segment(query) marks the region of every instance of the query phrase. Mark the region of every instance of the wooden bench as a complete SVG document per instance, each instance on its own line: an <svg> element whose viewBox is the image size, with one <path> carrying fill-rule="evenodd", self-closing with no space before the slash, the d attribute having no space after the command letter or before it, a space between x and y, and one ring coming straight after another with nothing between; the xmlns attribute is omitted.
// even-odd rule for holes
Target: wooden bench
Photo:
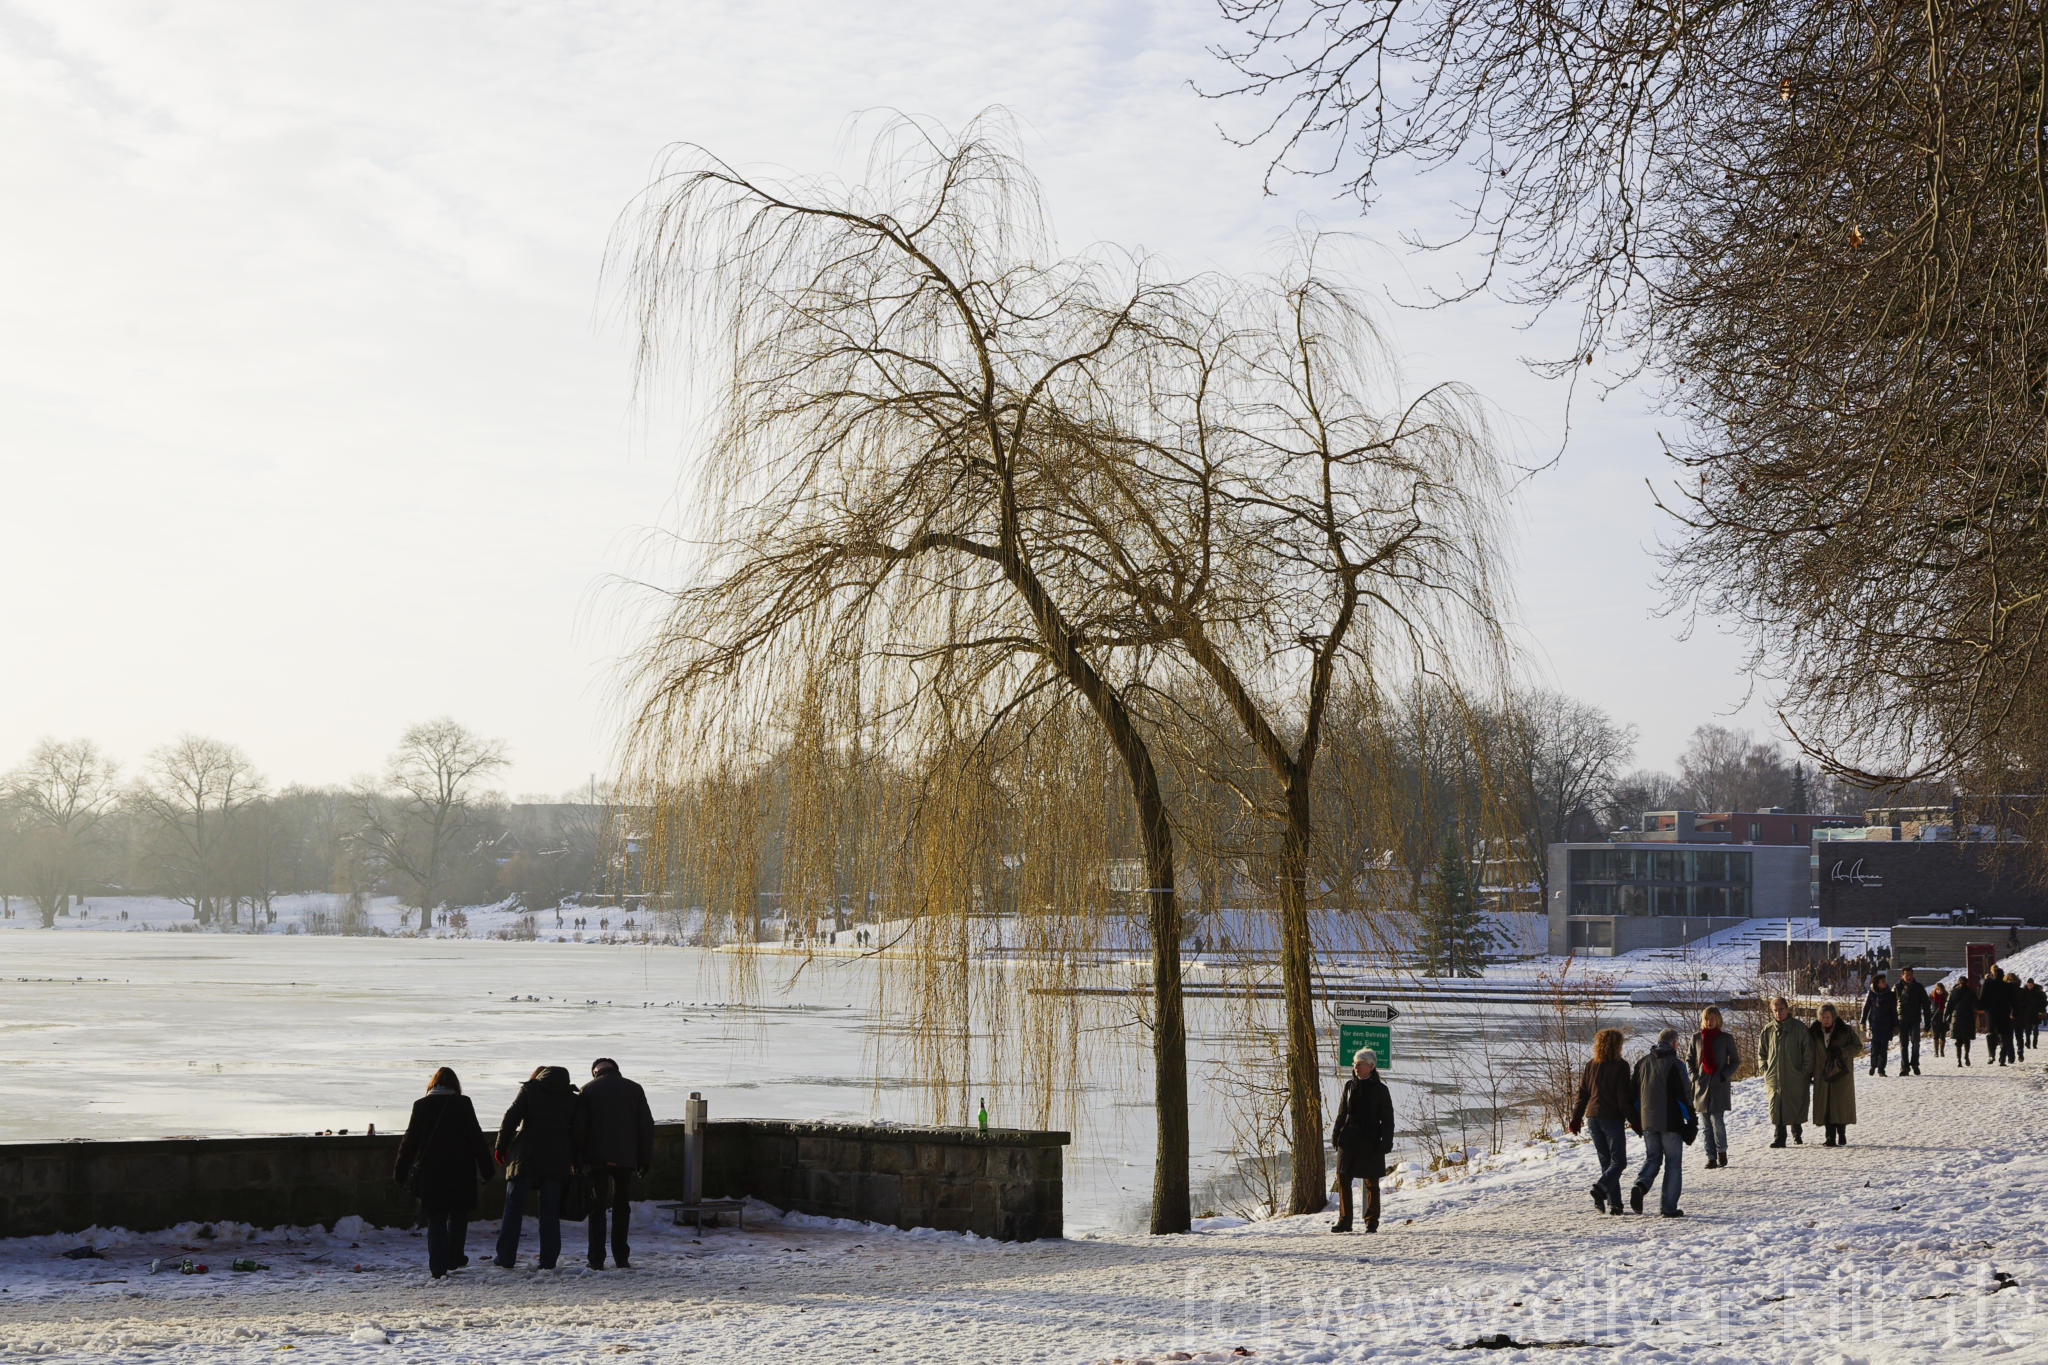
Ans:
<svg viewBox="0 0 2048 1365"><path fill-rule="evenodd" d="M730 1212L736 1216L738 1228L744 1229L744 1200L726 1198L660 1203L657 1207L671 1212L675 1225L682 1226L687 1216L700 1231L705 1227L704 1219L707 1214L712 1218L714 1227L719 1215Z"/></svg>

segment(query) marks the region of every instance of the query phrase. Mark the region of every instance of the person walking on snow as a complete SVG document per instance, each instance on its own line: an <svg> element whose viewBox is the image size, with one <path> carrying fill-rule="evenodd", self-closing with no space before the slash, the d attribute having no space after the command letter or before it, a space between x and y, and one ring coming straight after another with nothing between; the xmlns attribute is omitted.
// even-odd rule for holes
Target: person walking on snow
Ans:
<svg viewBox="0 0 2048 1365"><path fill-rule="evenodd" d="M1803 1143L1803 1125L1807 1118L1814 1067L1813 1035L1807 1025L1792 1015L1788 1001L1782 995L1772 1000L1773 1022L1765 1026L1760 1037L1758 1065L1766 1081L1769 1104L1769 1119L1776 1128L1772 1148L1785 1148L1788 1128L1794 1142Z"/></svg>
<svg viewBox="0 0 2048 1365"><path fill-rule="evenodd" d="M1619 1029L1608 1028L1596 1033L1592 1058L1583 1071L1568 1129L1577 1136L1583 1123L1590 1124L1595 1154L1601 1170L1590 1192L1596 1207L1603 1213L1622 1214L1623 1208L1620 1179L1626 1167L1626 1128L1640 1126L1636 1109L1637 1097L1630 1069L1621 1056L1623 1037Z"/></svg>
<svg viewBox="0 0 2048 1365"><path fill-rule="evenodd" d="M1997 1065L2007 1065L2010 1060L2011 1003L2009 989L2003 978L2003 969L1995 965L1990 967L1979 989L1979 1006L1986 1018L1987 1059Z"/></svg>
<svg viewBox="0 0 2048 1365"><path fill-rule="evenodd" d="M1395 1128L1390 1092L1377 1070L1376 1054L1372 1048L1361 1048L1355 1055L1351 1077L1346 1082L1333 1126L1332 1141L1338 1155L1337 1170L1340 1215L1330 1229L1336 1233L1350 1233L1353 1229L1352 1181L1364 1181L1366 1233L1377 1233L1380 1217L1380 1181L1385 1173L1385 1160L1393 1145Z"/></svg>
<svg viewBox="0 0 2048 1365"><path fill-rule="evenodd" d="M2044 1015L2048 1015L2048 990L2029 977L2024 987L2029 1003L2027 1041L2029 1046L2038 1046L2041 1025Z"/></svg>
<svg viewBox="0 0 2048 1365"><path fill-rule="evenodd" d="M532 1074L503 1118L496 1142L498 1160L506 1164L507 1190L494 1264L510 1269L516 1264L526 1195L536 1193L539 1230L539 1269L550 1270L556 1267L560 1249L560 1207L565 1185L575 1172L573 1124L577 1093L565 1067L541 1065Z"/></svg>
<svg viewBox="0 0 2048 1365"><path fill-rule="evenodd" d="M1894 995L1901 1075L1920 1075L1919 1056L1922 1029L1927 1024L1930 1007L1928 992L1917 980L1912 966L1901 969Z"/></svg>
<svg viewBox="0 0 2048 1365"><path fill-rule="evenodd" d="M1862 1008L1860 1019L1869 1036L1869 1070L1872 1075L1887 1075L1890 1041L1896 1029L1896 997L1888 987L1884 974L1878 974L1873 979Z"/></svg>
<svg viewBox="0 0 2048 1365"><path fill-rule="evenodd" d="M419 1199L425 1220L429 1273L435 1279L469 1263L464 1250L468 1222L478 1203L478 1183L489 1181L495 1173L490 1149L481 1129L472 1102L462 1094L459 1079L451 1068L442 1067L432 1075L426 1094L413 1102L410 1119L395 1156L393 1176Z"/></svg>
<svg viewBox="0 0 2048 1365"><path fill-rule="evenodd" d="M1643 1137L1646 1155L1630 1194L1631 1209L1641 1214L1648 1190L1661 1169L1660 1216L1668 1217L1684 1216L1679 1204L1682 1187L1681 1167L1683 1147L1694 1119L1685 1069L1676 1052L1678 1030L1667 1028L1660 1033L1656 1045L1636 1063L1633 1080L1637 1095L1638 1133Z"/></svg>
<svg viewBox="0 0 2048 1365"><path fill-rule="evenodd" d="M1725 1168L1728 1163L1726 1115L1731 1106L1731 1082L1740 1062L1736 1042L1723 1030L1720 1010L1710 1006L1701 1012L1701 1027L1689 1046L1687 1060L1699 1125L1704 1141L1707 1169Z"/></svg>
<svg viewBox="0 0 2048 1365"><path fill-rule="evenodd" d="M1934 1055L1938 1058L1944 1057L1949 1020L1948 1015L1948 993L1944 985L1938 981L1928 993L1928 1010L1925 1027L1932 1038Z"/></svg>
<svg viewBox="0 0 2048 1365"><path fill-rule="evenodd" d="M1846 1127L1856 1122L1853 1061L1862 1053L1864 1045L1851 1026L1840 1019L1832 1005L1822 1005L1812 1030L1816 1057L1812 1116L1826 1131L1825 1145L1831 1147L1847 1146Z"/></svg>
<svg viewBox="0 0 2048 1365"><path fill-rule="evenodd" d="M1968 978L1962 977L1948 996L1944 1008L1949 1020L1949 1034L1955 1045L1956 1060L1959 1067L1971 1066L1971 1045L1976 1035L1976 1017L1978 1006L1978 997Z"/></svg>
<svg viewBox="0 0 2048 1365"><path fill-rule="evenodd" d="M622 1076L616 1061L607 1057L592 1062L592 1078L578 1095L574 1120L576 1161L588 1181L588 1265L593 1269L603 1269L607 1210L611 1216L611 1249L615 1268L629 1267L629 1225L633 1176L646 1174L653 1160L654 1123L643 1087Z"/></svg>

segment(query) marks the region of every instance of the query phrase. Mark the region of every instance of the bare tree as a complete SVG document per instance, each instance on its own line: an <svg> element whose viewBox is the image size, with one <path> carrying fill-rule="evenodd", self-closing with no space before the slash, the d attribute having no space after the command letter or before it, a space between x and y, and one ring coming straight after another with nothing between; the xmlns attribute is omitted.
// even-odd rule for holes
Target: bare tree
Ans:
<svg viewBox="0 0 2048 1365"><path fill-rule="evenodd" d="M678 594L640 672L633 749L662 770L705 733L707 697L731 715L733 687L805 687L817 667L860 671L865 691L898 715L924 714L926 751L978 769L976 709L995 718L1054 689L1069 693L1093 718L1124 769L1142 851L1153 979L1152 1030L1158 1141L1151 1226L1162 1233L1189 1227L1185 1039L1173 836L1157 763L1125 688L1126 604L1108 589L1094 534L1072 509L1118 495L1114 434L1130 404L1143 400L1142 356L1177 325L1174 293L1106 260L1059 259L1043 230L1029 176L979 128L952 142L904 122L881 137L867 186L762 183L696 149L685 150L628 221L619 250L635 281L644 370L652 371L678 336L717 339L696 374L718 376L700 481L712 536L693 587Z"/></svg>
<svg viewBox="0 0 2048 1365"><path fill-rule="evenodd" d="M358 837L374 861L406 883L406 897L418 908L421 934L430 933L435 912L445 903L459 853L474 845L476 832L472 809L482 783L507 763L503 744L477 735L446 717L407 727L387 762L381 785L363 784L356 790L361 826Z"/></svg>
<svg viewBox="0 0 2048 1365"><path fill-rule="evenodd" d="M1634 755L1634 728L1619 725L1600 708L1554 692L1537 690L1514 697L1503 727L1507 785L1517 794L1522 810L1524 856L1530 874L1543 889L1542 905L1549 905L1547 846L1567 839L1574 818L1595 818L1593 813L1605 809L1620 767Z"/></svg>
<svg viewBox="0 0 2048 1365"><path fill-rule="evenodd" d="M151 753L142 783L134 790L131 800L150 826L152 858L171 895L192 908L196 920L212 923L229 888L225 852L231 820L242 807L262 794L263 785L246 756L234 745L192 734Z"/></svg>
<svg viewBox="0 0 2048 1365"><path fill-rule="evenodd" d="M1224 342L1190 357L1183 398L1151 425L1165 464L1152 479L1199 489L1198 537L1189 538L1181 521L1158 523L1152 563L1172 563L1175 574L1133 573L1122 580L1135 616L1178 645L1247 742L1277 791L1244 788L1247 802L1274 824L1293 1174L1288 1211L1317 1212L1327 1203L1310 923L1318 762L1332 705L1390 692L1409 677L1499 666L1499 587L1494 548L1501 497L1481 418L1465 393L1443 385L1407 401L1389 394L1390 358L1357 300L1316 271L1312 245L1293 275L1210 305Z"/></svg>
<svg viewBox="0 0 2048 1365"><path fill-rule="evenodd" d="M26 760L0 781L0 799L14 807L18 820L18 841L15 848L16 877L23 890L37 902L45 927L51 927L73 898L82 894L96 829L118 804L117 766L90 740L58 741L46 739L39 742Z"/></svg>
<svg viewBox="0 0 2048 1365"><path fill-rule="evenodd" d="M2048 327L2048 137L2048 18L2040 8L1919 0L1677 8L1650 0L1405 5L1398 0L1222 0L1242 38L1220 53L1238 74L1227 96L1265 103L1278 166L1340 174L1369 209L1397 169L1456 175L1467 212L1447 236L1483 258L1468 287L1579 315L1576 342L1545 368L1578 373L1610 346L1627 376L1652 367L1689 425L1672 443L1685 475L1667 499L1681 526L1665 562L1674 605L1734 620L1801 747L1866 787L1966 775L1984 790L2029 790L2048 765L2048 548L2040 491L2048 475L2048 396L2040 338Z"/></svg>
<svg viewBox="0 0 2048 1365"><path fill-rule="evenodd" d="M1680 761L1679 779L1700 809L1714 811L1762 810L1792 802L1793 772L1777 745L1758 741L1751 732L1710 724L1697 727Z"/></svg>

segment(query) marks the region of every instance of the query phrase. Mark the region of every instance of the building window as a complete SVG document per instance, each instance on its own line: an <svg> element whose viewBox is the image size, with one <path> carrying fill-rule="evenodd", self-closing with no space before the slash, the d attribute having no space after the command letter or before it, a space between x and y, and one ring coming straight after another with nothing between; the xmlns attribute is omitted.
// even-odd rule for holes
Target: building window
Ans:
<svg viewBox="0 0 2048 1365"><path fill-rule="evenodd" d="M1655 850L1636 848L1582 848L1569 850L1567 913L1573 915L1613 916L1628 915L1739 917L1747 914L1753 854L1714 850Z"/></svg>

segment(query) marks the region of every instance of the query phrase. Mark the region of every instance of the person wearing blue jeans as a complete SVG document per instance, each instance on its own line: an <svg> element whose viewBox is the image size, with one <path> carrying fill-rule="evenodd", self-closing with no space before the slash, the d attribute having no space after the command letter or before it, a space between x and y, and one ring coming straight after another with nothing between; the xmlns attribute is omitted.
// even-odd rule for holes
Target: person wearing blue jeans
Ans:
<svg viewBox="0 0 2048 1365"><path fill-rule="evenodd" d="M1621 1057L1622 1034L1611 1027L1595 1034L1593 1060L1585 1067L1569 1124L1570 1131L1576 1136L1583 1124L1589 1126L1600 1173L1590 1192L1597 1208L1604 1213L1620 1214L1623 1210L1620 1177L1627 1164L1626 1127L1636 1121L1636 1096L1628 1065Z"/></svg>
<svg viewBox="0 0 2048 1365"><path fill-rule="evenodd" d="M1691 1094L1705 1148L1707 1170L1725 1167L1728 1159L1726 1116L1732 1101L1731 1081L1739 1066L1739 1052L1733 1039L1725 1032L1720 1011L1711 1005L1702 1011L1699 1030L1690 1043L1685 1064L1691 1080Z"/></svg>
<svg viewBox="0 0 2048 1365"><path fill-rule="evenodd" d="M1679 1204L1682 1187L1683 1130L1693 1114L1685 1068L1676 1052L1678 1030L1666 1028L1659 1036L1656 1046L1637 1062L1633 1075L1637 1097L1637 1129L1644 1139L1646 1155L1631 1192L1630 1202L1633 1210L1640 1213L1652 1181L1662 1174L1660 1214L1665 1217L1684 1216Z"/></svg>
<svg viewBox="0 0 2048 1365"><path fill-rule="evenodd" d="M507 1190L495 1261L499 1267L512 1268L516 1263L526 1196L537 1192L540 1245L539 1269L554 1270L560 1253L560 1209L564 1186L575 1170L573 1126L578 1094L563 1066L541 1066L534 1071L503 1118L496 1142L497 1157L506 1166Z"/></svg>

